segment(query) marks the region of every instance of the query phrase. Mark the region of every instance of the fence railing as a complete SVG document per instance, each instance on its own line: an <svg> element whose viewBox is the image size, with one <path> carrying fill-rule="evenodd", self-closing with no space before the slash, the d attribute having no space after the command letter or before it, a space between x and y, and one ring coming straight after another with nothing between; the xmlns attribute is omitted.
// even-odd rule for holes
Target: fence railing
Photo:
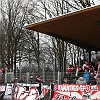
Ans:
<svg viewBox="0 0 100 100"><path fill-rule="evenodd" d="M10 73L6 73L5 76L5 82L13 82L16 77L16 81L19 82L20 82L20 81L23 75L25 79L26 80L22 83L27 83L28 84L33 82L34 84L36 82L36 78L39 74L40 76L40 73L28 73L30 72L24 73L17 73L15 77L13 72L8 72ZM45 77L42 76L42 81L43 79L44 84L49 84L53 82L59 84L61 84L63 81L64 77L63 73L62 73L58 71L59 72L57 72L54 74L52 74L48 72L46 73L45 71ZM67 80L70 81L70 82L75 84L78 79L78 77L73 78L73 77ZM94 83L95 78L92 78L90 81L94 84L93 81ZM99 81L100 83L100 80L98 80L96 80L97 84L98 82ZM71 77L70 75L69 77ZM30 78L31 77L33 78Z"/></svg>
<svg viewBox="0 0 100 100"><path fill-rule="evenodd" d="M9 82L13 81L14 78L16 78L18 82L20 81L22 76L26 77L25 78L25 83L30 83L30 76L33 76L33 82L35 82L36 76L39 76L41 74L39 73L28 73L30 72L24 73L17 73L15 77L13 72L8 72L10 73L6 73L5 76L5 82ZM52 82L55 82L59 84L61 81L61 76L64 76L60 74L63 74L59 72L55 73L55 77L54 74L52 74L48 72L46 74L46 71L44 76L46 77L43 77L42 75L42 79L44 83L48 84Z"/></svg>

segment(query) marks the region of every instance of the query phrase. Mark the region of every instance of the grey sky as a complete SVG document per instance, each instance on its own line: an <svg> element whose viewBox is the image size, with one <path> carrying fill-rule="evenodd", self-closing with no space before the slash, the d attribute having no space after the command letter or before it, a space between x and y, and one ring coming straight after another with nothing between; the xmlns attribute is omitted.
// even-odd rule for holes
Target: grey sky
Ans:
<svg viewBox="0 0 100 100"><path fill-rule="evenodd" d="M95 4L98 5L100 4L100 0L94 0Z"/></svg>

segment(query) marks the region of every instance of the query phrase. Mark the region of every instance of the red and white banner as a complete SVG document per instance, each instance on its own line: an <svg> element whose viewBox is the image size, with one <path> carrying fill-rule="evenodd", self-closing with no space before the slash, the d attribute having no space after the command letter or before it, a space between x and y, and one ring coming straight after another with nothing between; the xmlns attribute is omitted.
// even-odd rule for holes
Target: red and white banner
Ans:
<svg viewBox="0 0 100 100"><path fill-rule="evenodd" d="M55 84L54 87L54 92L52 98L52 100L100 100L100 86L93 85L95 86L87 85L78 85L62 84ZM13 84L7 84L6 91L5 90L5 86L0 86L0 91L2 91L0 92L5 91L5 96L3 97L9 96L9 94L12 94L14 99L12 100L38 100L39 98L39 92L37 88L39 87L35 86L29 86L29 87L28 91L25 86L23 86L17 85L14 89L14 93L10 92L13 90ZM46 86L43 85L41 89L42 91L41 95L42 95L41 99L42 98L49 92L50 92L50 87Z"/></svg>
<svg viewBox="0 0 100 100"><path fill-rule="evenodd" d="M39 90L38 92L37 87L31 86L33 87L29 87L29 91L26 91L26 88L23 86L17 86L15 87L14 96L14 100L37 100L39 97ZM41 92L42 96L43 98L50 90L50 88L42 87L42 94Z"/></svg>
<svg viewBox="0 0 100 100"><path fill-rule="evenodd" d="M1 85L0 88L0 92L4 92L5 90L6 85L5 87L5 85Z"/></svg>
<svg viewBox="0 0 100 100"><path fill-rule="evenodd" d="M8 100L12 99L13 93L13 91L12 93L14 86L13 88L14 84L12 83L7 83L5 91L4 96L3 98Z"/></svg>
<svg viewBox="0 0 100 100"><path fill-rule="evenodd" d="M76 85L62 84L59 85L55 84L54 87L54 93L52 99L53 100L100 100L100 86L95 86L97 85L92 86L88 85Z"/></svg>

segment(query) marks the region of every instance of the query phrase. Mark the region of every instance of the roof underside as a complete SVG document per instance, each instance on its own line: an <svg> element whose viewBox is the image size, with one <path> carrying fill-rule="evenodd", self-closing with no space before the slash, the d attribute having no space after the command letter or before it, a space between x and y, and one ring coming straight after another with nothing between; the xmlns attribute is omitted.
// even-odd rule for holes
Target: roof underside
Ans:
<svg viewBox="0 0 100 100"><path fill-rule="evenodd" d="M100 6L96 6L94 7L93 7L79 11L72 13L68 14L58 17L44 21L33 24L32 24L25 26L25 28L31 30L46 34L52 36L59 38L76 45L89 50L100 50Z"/></svg>

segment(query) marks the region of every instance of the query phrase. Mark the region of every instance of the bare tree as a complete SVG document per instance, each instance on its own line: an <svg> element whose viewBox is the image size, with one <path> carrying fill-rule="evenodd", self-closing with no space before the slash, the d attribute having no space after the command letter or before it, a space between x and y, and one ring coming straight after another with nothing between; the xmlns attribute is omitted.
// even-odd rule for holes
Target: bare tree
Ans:
<svg viewBox="0 0 100 100"><path fill-rule="evenodd" d="M6 67L14 69L13 68L13 64L14 66L15 71L16 69L16 64L19 60L20 57L20 61L21 59L21 58L19 54L19 52L22 53L19 51L23 51L23 48L20 47L24 45L22 45L23 43L24 42L20 39L22 39L24 35L24 32L23 27L26 21L25 18L27 17L28 9L29 5L28 7L29 2L24 2L21 0L16 0L18 1L12 0L8 0L6 1L1 1L1 13L2 17L1 21L3 25L1 28L2 31L5 36L6 36L5 39L4 44L5 42L5 47L4 51L6 54L5 60L6 66Z"/></svg>
<svg viewBox="0 0 100 100"><path fill-rule="evenodd" d="M32 64L34 63L33 67L37 69L42 68L44 61L47 65L48 63L55 66L55 69L58 70L65 72L66 71L67 61L75 63L76 62L77 62L76 58L78 59L79 52L81 52L85 55L86 51L81 49L76 46L64 41L57 38L51 37L46 37L49 38L51 43L43 42L41 42L41 37L38 33L30 31L23 29L24 24L27 23L34 23L43 20L56 17L61 15L66 14L74 10L77 10L91 6L94 3L89 1L91 0L74 0L70 1L66 0L51 0L47 2L46 1L42 1L42 2L36 5L34 4L33 0L28 0L25 2L24 2L21 0L17 0L16 2L13 0L7 0L7 2L5 1L1 1L1 13L2 17L1 21L0 32L0 56L1 66L4 67L12 68L16 69L16 64L19 63L19 67L23 61L23 63L29 62L27 66L32 68ZM34 67L37 63L38 67ZM31 71L30 69L27 70ZM44 38L44 37L42 38L43 40ZM44 43L45 45L42 44ZM73 55L73 59L72 57Z"/></svg>
<svg viewBox="0 0 100 100"><path fill-rule="evenodd" d="M47 19L63 15L64 14L66 14L73 11L73 10L77 10L76 11L84 8L89 7L94 4L94 2L89 0L71 0L73 1L69 0L71 1L65 0L53 0L49 2L40 2L42 3L42 7L41 8L45 9L43 10L44 12L45 18ZM67 64L66 60L68 59L72 59L71 62L73 64L77 62L78 55L77 57L78 54L79 56L79 51L80 53L82 49L77 49L78 47L74 45L68 43L56 38L54 39L55 38L50 39L52 40L53 47L49 50L53 50L51 51L55 53L51 53L51 52L49 53L55 55L56 60L56 64L60 64L58 65L60 66L58 70L62 71L66 71L66 62ZM70 57L66 56L69 51L70 51ZM66 47L70 46L69 47L69 48ZM83 53L85 54L84 51Z"/></svg>

